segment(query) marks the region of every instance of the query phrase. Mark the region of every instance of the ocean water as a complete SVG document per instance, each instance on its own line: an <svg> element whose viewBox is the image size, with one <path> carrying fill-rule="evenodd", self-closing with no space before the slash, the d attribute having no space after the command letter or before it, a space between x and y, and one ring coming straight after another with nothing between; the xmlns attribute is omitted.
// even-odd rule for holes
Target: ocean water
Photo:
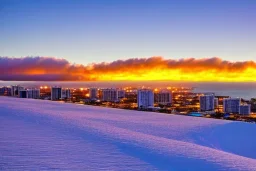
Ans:
<svg viewBox="0 0 256 171"><path fill-rule="evenodd" d="M207 92L213 92L217 95L227 95L233 97L240 97L246 99L256 98L256 82L246 82L242 83L232 82L225 83L227 82L181 82L159 81L98 81L76 82L60 82L28 81L24 82L20 81L0 81L0 86L5 86L14 84L18 84L30 87L49 86L60 86L70 88L92 87L113 88L130 86L135 87L140 87L144 86L145 87L156 88L156 87L160 88L164 88L169 86L174 87L194 87L194 92L198 92L202 93Z"/></svg>

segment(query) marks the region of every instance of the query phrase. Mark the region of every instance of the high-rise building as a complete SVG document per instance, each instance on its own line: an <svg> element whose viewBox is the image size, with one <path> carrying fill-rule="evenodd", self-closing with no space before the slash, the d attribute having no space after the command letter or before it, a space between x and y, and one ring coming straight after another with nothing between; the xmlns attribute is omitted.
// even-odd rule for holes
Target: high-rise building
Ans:
<svg viewBox="0 0 256 171"><path fill-rule="evenodd" d="M60 100L61 98L62 88L60 87L52 87L51 90L51 100L55 101L56 100Z"/></svg>
<svg viewBox="0 0 256 171"><path fill-rule="evenodd" d="M40 90L38 89L28 89L27 92L27 98L39 99L40 97Z"/></svg>
<svg viewBox="0 0 256 171"><path fill-rule="evenodd" d="M251 111L251 105L249 104L242 104L244 105L240 105L239 108L239 114L242 115L250 115Z"/></svg>
<svg viewBox="0 0 256 171"><path fill-rule="evenodd" d="M153 107L154 105L154 94L152 90L146 89L140 89L139 91L138 89L137 96L137 100L138 108L146 108Z"/></svg>
<svg viewBox="0 0 256 171"><path fill-rule="evenodd" d="M90 88L89 91L89 98L92 99L97 99L98 97L98 89L96 88Z"/></svg>
<svg viewBox="0 0 256 171"><path fill-rule="evenodd" d="M70 99L71 97L71 93L70 89L62 89L61 92L61 99Z"/></svg>
<svg viewBox="0 0 256 171"><path fill-rule="evenodd" d="M173 103L172 102L172 95L170 91L168 90L159 90L161 91L157 92L154 94L155 100L156 103L159 104L165 105Z"/></svg>
<svg viewBox="0 0 256 171"><path fill-rule="evenodd" d="M239 112L239 107L241 103L241 98L227 98L223 99L223 112L226 113L233 113L238 114Z"/></svg>
<svg viewBox="0 0 256 171"><path fill-rule="evenodd" d="M214 95L202 95L204 96L200 96L199 101L200 99L200 110L203 111L213 111L214 109Z"/></svg>
<svg viewBox="0 0 256 171"><path fill-rule="evenodd" d="M19 91L24 90L24 87L17 85L12 85L11 88L11 95L14 96L19 96Z"/></svg>
<svg viewBox="0 0 256 171"><path fill-rule="evenodd" d="M27 91L25 90L20 90L18 94L20 95L17 97L22 98L27 98Z"/></svg>
<svg viewBox="0 0 256 171"><path fill-rule="evenodd" d="M100 94L101 100L103 101L114 102L118 101L118 99L117 90L115 89L110 88L112 89L101 89Z"/></svg>

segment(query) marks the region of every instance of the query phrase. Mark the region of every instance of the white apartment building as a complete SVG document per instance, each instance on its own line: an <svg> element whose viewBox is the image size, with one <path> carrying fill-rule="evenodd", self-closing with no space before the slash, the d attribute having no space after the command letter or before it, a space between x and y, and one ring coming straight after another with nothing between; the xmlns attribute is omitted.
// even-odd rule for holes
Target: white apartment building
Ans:
<svg viewBox="0 0 256 171"><path fill-rule="evenodd" d="M214 95L202 95L204 96L200 96L199 101L200 99L200 110L203 111L213 111L215 109L214 100L215 100Z"/></svg>
<svg viewBox="0 0 256 171"><path fill-rule="evenodd" d="M239 107L241 103L241 98L224 98L223 101L223 112L226 113L237 113L238 115L239 111Z"/></svg>
<svg viewBox="0 0 256 171"><path fill-rule="evenodd" d="M118 101L118 94L116 89L112 89L113 88L109 89L101 89L101 93L100 91L101 96L101 100L103 101L114 102Z"/></svg>
<svg viewBox="0 0 256 171"><path fill-rule="evenodd" d="M153 107L154 105L154 94L152 90L144 89L140 89L142 90L138 90L137 95L137 100L138 108L146 108Z"/></svg>

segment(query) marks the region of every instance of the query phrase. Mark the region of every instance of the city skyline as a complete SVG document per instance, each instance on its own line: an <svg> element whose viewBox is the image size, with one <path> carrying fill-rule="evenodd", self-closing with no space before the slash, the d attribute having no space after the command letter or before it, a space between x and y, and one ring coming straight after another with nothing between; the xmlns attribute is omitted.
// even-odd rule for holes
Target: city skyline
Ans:
<svg viewBox="0 0 256 171"><path fill-rule="evenodd" d="M256 125L256 21L256 0L48 0L0 0L0 155L0 170L189 170L193 171L204 170L210 171L221 170L256 170Z"/></svg>
<svg viewBox="0 0 256 171"><path fill-rule="evenodd" d="M142 0L138 2L134 0L124 1L111 0L107 1L100 0L96 1L83 1L79 0L74 2L64 0L60 2L56 0L35 1L31 0L18 1L16 0L2 0L0 6L0 22L2 26L0 29L0 37L4 40L0 42L0 46L1 56L17 57L24 56L53 56L57 58L64 58L72 63L87 65L89 63L111 62L118 60L127 60L131 58L145 58L153 56L162 56L167 59L200 58L205 58L218 57L233 62L255 60L256 54L254 48L256 38L254 32L256 25L253 20L256 16L255 8L256 4L254 0L230 0L224 1L220 0L212 1L197 0L193 1L185 0L172 0L168 1L164 0L157 1L151 0Z"/></svg>

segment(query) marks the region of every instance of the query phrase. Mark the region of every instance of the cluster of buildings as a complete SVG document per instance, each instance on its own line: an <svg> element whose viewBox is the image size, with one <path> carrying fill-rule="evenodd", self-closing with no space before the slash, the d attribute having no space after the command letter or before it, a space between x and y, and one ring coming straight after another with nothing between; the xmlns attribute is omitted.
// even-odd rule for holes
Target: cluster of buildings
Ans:
<svg viewBox="0 0 256 171"><path fill-rule="evenodd" d="M71 90L66 88L67 89L63 89L62 87L51 87L51 100L54 101L63 100L67 100L71 99Z"/></svg>
<svg viewBox="0 0 256 171"><path fill-rule="evenodd" d="M163 105L171 105L172 101L172 95L171 91L167 90L159 90L161 91L155 90L155 91L148 89L139 89L137 93L137 100L138 108L153 108L154 106L154 104Z"/></svg>
<svg viewBox="0 0 256 171"><path fill-rule="evenodd" d="M208 114L220 113L224 113L244 115L249 115L251 112L251 105L244 102L242 102L241 98L231 98L228 96L216 96L212 93L197 94L181 90L180 91L169 89L148 89L144 88L140 89L132 88L126 88L122 89L116 88L89 88L71 89L59 87L48 87L46 86L38 88L25 88L18 85L7 87L0 87L0 95L7 96L12 96L22 98L43 99L55 101L64 100L64 101L77 102L81 101L83 102L87 101L91 102L110 103L119 104L121 108L126 105L129 108L136 108L140 110L158 110L156 109L176 110L188 112L194 111L201 112Z"/></svg>
<svg viewBox="0 0 256 171"><path fill-rule="evenodd" d="M213 113L218 112L233 114L248 115L251 113L251 105L243 102L242 104L241 98L229 98L231 97L221 98L215 97L214 94L210 94L212 95L204 95L200 96L200 111L205 112Z"/></svg>
<svg viewBox="0 0 256 171"><path fill-rule="evenodd" d="M109 88L100 89L96 88L88 88L89 91L84 93L84 97L93 101L112 102L119 102L123 99L128 98L125 96L133 95L135 92L137 95L137 106L142 109L153 108L154 104L169 105L172 103L172 96L171 91L167 90L154 91L150 89L140 89L135 91L129 90L127 91L123 89ZM25 89L24 87L17 85L9 87L4 87L0 88L0 95L11 96L22 98L45 99L56 101L61 100L72 100L72 96L79 96L76 89L68 89L60 87L41 87L38 89L35 88L31 89ZM81 88L79 91L83 93L84 89ZM83 94L80 93L81 97Z"/></svg>
<svg viewBox="0 0 256 171"><path fill-rule="evenodd" d="M171 91L165 90L164 90L157 92L152 91L154 90L148 89L138 89L140 90L136 90L137 98L137 107L141 109L154 108L154 104L162 104L164 105L171 104L172 100L172 98ZM100 89L92 88L91 90L90 88L89 98L92 99L98 99L104 102L119 102L123 99L128 98L125 94L130 95L128 94L133 93L135 92L127 91L126 91L122 89L112 89L114 88L108 89Z"/></svg>
<svg viewBox="0 0 256 171"><path fill-rule="evenodd" d="M40 97L40 90L38 89L25 89L24 87L16 85L9 87L1 87L0 90L0 95L8 96L12 96L22 98L28 98L39 99Z"/></svg>
<svg viewBox="0 0 256 171"><path fill-rule="evenodd" d="M44 99L45 92L44 92L46 88L42 89L41 87L40 89L34 88L26 88L26 89L22 86L16 85L14 85L10 87L1 87L0 90L0 95L7 96L11 96L21 98L41 99ZM46 94L49 96L50 94L50 100L56 100L67 99L71 97L69 89L63 89L60 87L51 87L50 92L50 93Z"/></svg>

